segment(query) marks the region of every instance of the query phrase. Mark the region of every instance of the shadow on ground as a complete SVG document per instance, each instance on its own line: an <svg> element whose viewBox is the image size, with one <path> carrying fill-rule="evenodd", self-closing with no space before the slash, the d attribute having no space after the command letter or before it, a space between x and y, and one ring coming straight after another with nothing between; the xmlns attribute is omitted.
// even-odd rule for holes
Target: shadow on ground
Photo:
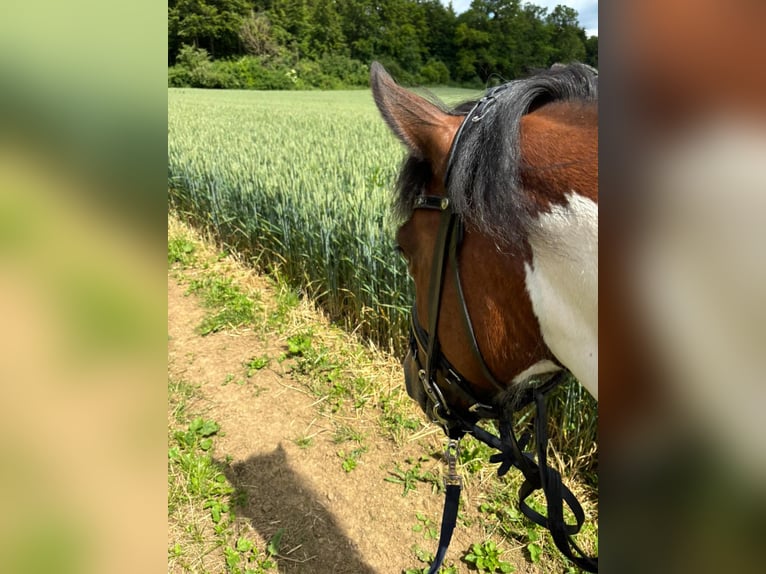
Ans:
<svg viewBox="0 0 766 574"><path fill-rule="evenodd" d="M255 530L267 541L280 529L284 528L278 558L279 572L295 574L378 574L361 557L354 542L343 533L333 516L317 498L317 494L303 482L300 476L292 470L284 450L280 445L270 454L250 457L246 461L229 464L224 469L229 481L237 490L241 502L236 511L237 515L249 519Z"/></svg>

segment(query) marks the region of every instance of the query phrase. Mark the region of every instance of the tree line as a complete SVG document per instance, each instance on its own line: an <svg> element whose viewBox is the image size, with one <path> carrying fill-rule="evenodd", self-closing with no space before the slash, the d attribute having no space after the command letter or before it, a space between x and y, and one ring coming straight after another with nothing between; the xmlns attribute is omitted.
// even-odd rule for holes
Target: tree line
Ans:
<svg viewBox="0 0 766 574"><path fill-rule="evenodd" d="M211 87L292 88L367 85L367 65L378 59L400 82L484 86L498 78L509 80L525 74L531 69L576 60L598 67L598 37L587 37L574 9L559 4L553 11L519 0L473 0L467 12L457 15L450 2L446 7L438 0L168 0L168 46L169 84Z"/></svg>

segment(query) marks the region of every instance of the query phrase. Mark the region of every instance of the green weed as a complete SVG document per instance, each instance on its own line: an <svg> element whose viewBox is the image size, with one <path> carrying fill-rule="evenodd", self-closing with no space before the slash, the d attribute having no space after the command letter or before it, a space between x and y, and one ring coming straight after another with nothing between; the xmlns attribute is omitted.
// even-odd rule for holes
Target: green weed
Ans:
<svg viewBox="0 0 766 574"><path fill-rule="evenodd" d="M428 565L432 564L434 559L434 554L428 551L423 549L417 545L413 545L412 550L418 560ZM409 568L404 570L402 574L428 574L431 566L424 566L426 567ZM453 564L448 565L442 565L438 571L438 574L457 574L457 568Z"/></svg>
<svg viewBox="0 0 766 574"><path fill-rule="evenodd" d="M302 449L304 449L308 448L313 445L313 437L300 437L294 441L297 446Z"/></svg>
<svg viewBox="0 0 766 574"><path fill-rule="evenodd" d="M213 444L213 438L221 429L216 422L198 417L191 422L185 431L177 431L173 434L176 444L169 449L168 456L171 469L169 473L169 511L173 511L183 500L196 499L202 501L202 508L209 511L213 523L218 525L229 511L228 496L234 492L223 473L222 465L214 461L208 453Z"/></svg>
<svg viewBox="0 0 766 574"><path fill-rule="evenodd" d="M195 418L189 425L185 432L177 431L174 435L176 440L187 450L191 450L197 447L204 451L210 450L212 443L212 436L218 433L220 429L219 425L213 421Z"/></svg>
<svg viewBox="0 0 766 574"><path fill-rule="evenodd" d="M343 461L341 466L345 472L349 473L355 469L362 454L368 450L365 446L361 446L361 447L354 449L348 453L343 450L339 450L337 454Z"/></svg>
<svg viewBox="0 0 766 574"><path fill-rule="evenodd" d="M307 352L311 350L312 335L309 331L291 336L287 340L287 349L288 347L287 356L290 357L303 357Z"/></svg>
<svg viewBox="0 0 766 574"><path fill-rule="evenodd" d="M261 557L259 552L252 541L240 536L236 541L234 547L228 546L224 547L224 554L226 567L226 571L232 574L260 574L266 571L276 568L276 564L273 560L274 553L267 552L266 557Z"/></svg>
<svg viewBox="0 0 766 574"><path fill-rule="evenodd" d="M197 391L196 387L183 380L179 380L169 379L168 384L169 405L171 406L172 416L178 424L182 424L186 421L187 417L188 400L195 396Z"/></svg>
<svg viewBox="0 0 766 574"><path fill-rule="evenodd" d="M409 398L404 396L401 392L393 392L382 396L379 400L379 406L381 410L381 425L389 434L397 444L401 444L404 439L407 435L421 427L420 419L412 417L409 405Z"/></svg>
<svg viewBox="0 0 766 574"><path fill-rule="evenodd" d="M177 263L180 267L185 268L190 266L194 263L196 258L195 253L195 245L190 241L184 238L178 237L168 238L168 265L170 266Z"/></svg>
<svg viewBox="0 0 766 574"><path fill-rule="evenodd" d="M332 439L334 443L338 444L351 441L356 442L361 445L364 440L364 435L349 425L338 424Z"/></svg>
<svg viewBox="0 0 766 574"><path fill-rule="evenodd" d="M493 541L489 540L481 544L475 543L471 546L471 550L464 556L464 560L469 563L474 565L478 571L492 573L496 572L509 573L515 570L512 564L500 560L500 553L496 545Z"/></svg>
<svg viewBox="0 0 766 574"><path fill-rule="evenodd" d="M412 528L413 532L422 532L425 538L434 540L438 538L438 530L437 525L423 514L417 511L416 515L417 523Z"/></svg>
<svg viewBox="0 0 766 574"><path fill-rule="evenodd" d="M410 468L403 470L398 463L393 470L389 472L390 476L384 478L385 481L397 484L401 484L403 488L402 496L406 496L411 490L415 490L419 482L431 484L432 490L437 491L441 489L441 484L436 476L431 471L423 471L421 467L423 459L413 464L409 459Z"/></svg>
<svg viewBox="0 0 766 574"><path fill-rule="evenodd" d="M318 348L314 348L309 344L304 347L294 347L299 349L295 370L302 374L308 375L315 379L317 383L333 383L339 378L342 365L338 363L331 357L329 349L323 345ZM342 384L335 392L335 398L349 394ZM291 349L289 355L294 356ZM325 393L318 392L320 395ZM305 344L299 340L302 345Z"/></svg>
<svg viewBox="0 0 766 574"><path fill-rule="evenodd" d="M229 328L234 328L252 323L256 306L255 301L246 295L235 285L231 279L213 276L209 276L202 279L196 279L191 282L188 292L201 295L205 306L212 310L203 320L197 329L202 336Z"/></svg>
<svg viewBox="0 0 766 574"><path fill-rule="evenodd" d="M252 377L257 371L261 370L267 366L270 362L270 358L265 355L260 356L251 358L246 364L247 370L247 377Z"/></svg>
<svg viewBox="0 0 766 574"><path fill-rule="evenodd" d="M372 397L373 390L373 386L370 380L364 377L357 377L349 382L350 394L354 402L354 407L356 410L360 410L364 408Z"/></svg>
<svg viewBox="0 0 766 574"><path fill-rule="evenodd" d="M276 308L271 314L268 319L269 326L281 330L289 313L298 306L300 300L298 294L295 289L291 288L281 276L276 269L271 272L277 289L276 302Z"/></svg>
<svg viewBox="0 0 766 574"><path fill-rule="evenodd" d="M461 443L458 459L462 466L462 470L464 470L470 474L475 474L485 467L489 464L489 457L495 452L490 447L468 435Z"/></svg>

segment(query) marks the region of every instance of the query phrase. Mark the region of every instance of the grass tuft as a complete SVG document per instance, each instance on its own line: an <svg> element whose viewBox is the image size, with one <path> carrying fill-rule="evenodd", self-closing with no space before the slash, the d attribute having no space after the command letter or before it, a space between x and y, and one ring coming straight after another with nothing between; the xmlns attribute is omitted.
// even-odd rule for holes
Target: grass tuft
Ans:
<svg viewBox="0 0 766 574"><path fill-rule="evenodd" d="M196 258L195 253L195 247L193 243L185 238L179 237L175 237L168 240L168 265L178 264L182 268L186 268L193 264Z"/></svg>
<svg viewBox="0 0 766 574"><path fill-rule="evenodd" d="M207 276L200 279L195 279L191 282L188 293L201 295L204 306L211 309L211 313L206 316L198 328L200 335L206 335L229 328L235 328L253 323L256 306L256 301L244 294L238 287L234 285L231 279L214 276Z"/></svg>

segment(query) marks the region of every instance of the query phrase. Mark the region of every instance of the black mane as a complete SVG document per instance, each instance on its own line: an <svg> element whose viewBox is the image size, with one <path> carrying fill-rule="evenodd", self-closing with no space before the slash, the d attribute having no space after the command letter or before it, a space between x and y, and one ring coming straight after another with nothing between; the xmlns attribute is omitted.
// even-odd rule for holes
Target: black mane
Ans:
<svg viewBox="0 0 766 574"><path fill-rule="evenodd" d="M526 78L512 81L498 94L495 102L481 121L465 126L457 144L450 172L448 194L455 212L471 225L503 242L513 242L526 235L532 219L533 209L531 202L519 188L521 160L520 153L520 121L522 116L545 104L557 101L572 101L595 102L598 97L598 74L592 67L577 63L565 66L557 65ZM404 220L412 214L415 197L421 193L434 175L427 160L411 156L406 159L397 183L396 210ZM448 113L455 115L467 115L476 102L465 102Z"/></svg>

